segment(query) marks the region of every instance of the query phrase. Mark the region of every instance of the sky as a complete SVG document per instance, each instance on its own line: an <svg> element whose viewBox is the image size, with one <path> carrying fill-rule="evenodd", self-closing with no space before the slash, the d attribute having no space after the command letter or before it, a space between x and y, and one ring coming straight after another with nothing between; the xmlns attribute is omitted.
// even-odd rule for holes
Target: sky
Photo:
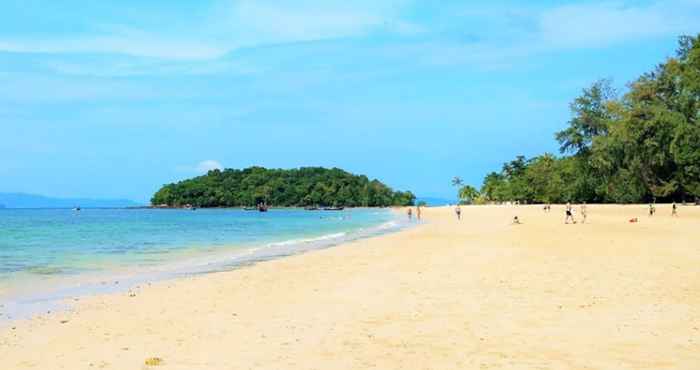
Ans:
<svg viewBox="0 0 700 370"><path fill-rule="evenodd" d="M700 0L658 1L452 1L366 0L344 1L160 0L82 1L0 0L0 192L23 192L63 197L126 198L145 203L161 185L202 174L213 168L242 168L254 165L276 168L311 166L337 167L378 179L399 190L410 190L420 196L456 198L450 180L456 175L478 188L484 175L518 155L533 156L559 150L553 133L565 127L570 116L568 104L586 87L600 78L611 78L622 93L627 83L674 55L679 35L700 33Z"/></svg>

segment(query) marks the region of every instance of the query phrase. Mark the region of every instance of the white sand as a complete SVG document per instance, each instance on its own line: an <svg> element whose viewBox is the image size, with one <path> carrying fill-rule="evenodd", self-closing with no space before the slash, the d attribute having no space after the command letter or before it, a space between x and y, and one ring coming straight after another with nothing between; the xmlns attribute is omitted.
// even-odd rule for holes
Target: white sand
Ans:
<svg viewBox="0 0 700 370"><path fill-rule="evenodd" d="M233 271L154 284L139 290L134 298L125 293L81 299L74 313L54 313L15 323L15 328L0 329L0 369L324 369L636 369L700 369L700 207L680 207L680 217L671 219L669 206L659 206L655 218L647 218L645 206L589 206L589 224L563 225L563 207L557 206L547 215L538 207L462 207L464 221L457 223L450 208L424 209L428 224L396 234L351 243L338 247L263 263ZM163 358L159 366L144 365L149 357ZM523 225L509 225L514 214L519 216ZM641 222L631 225L627 219L637 216Z"/></svg>

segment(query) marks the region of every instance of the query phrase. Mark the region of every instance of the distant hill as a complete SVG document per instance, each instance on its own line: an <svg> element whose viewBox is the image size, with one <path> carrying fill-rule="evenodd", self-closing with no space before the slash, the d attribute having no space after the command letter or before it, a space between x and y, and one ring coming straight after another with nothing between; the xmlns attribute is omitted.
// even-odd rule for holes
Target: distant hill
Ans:
<svg viewBox="0 0 700 370"><path fill-rule="evenodd" d="M21 193L0 193L0 208L72 208L78 206L85 208L121 208L126 207L139 206L139 204L130 200L122 199L97 199L75 198L55 198L38 195Z"/></svg>
<svg viewBox="0 0 700 370"><path fill-rule="evenodd" d="M459 202L455 199L449 199L434 197L418 197L416 200L416 204L420 204L418 203L424 202L429 206L441 206L457 204Z"/></svg>

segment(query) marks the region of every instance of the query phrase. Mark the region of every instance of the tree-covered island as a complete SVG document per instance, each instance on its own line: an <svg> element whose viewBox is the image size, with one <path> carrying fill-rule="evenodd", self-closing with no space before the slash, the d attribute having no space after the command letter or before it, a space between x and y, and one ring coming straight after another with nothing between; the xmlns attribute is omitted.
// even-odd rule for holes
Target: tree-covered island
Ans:
<svg viewBox="0 0 700 370"><path fill-rule="evenodd" d="M241 170L235 169L213 170L202 176L166 185L156 192L151 201L153 205L166 205L172 207L180 207L188 204L197 207L234 207L251 206L263 203L273 206L284 207L326 206L367 207L403 206L414 204L415 196L410 192L395 191L378 180L371 180L363 175L355 175L337 168L307 167L295 169L268 169L261 167L252 167Z"/></svg>

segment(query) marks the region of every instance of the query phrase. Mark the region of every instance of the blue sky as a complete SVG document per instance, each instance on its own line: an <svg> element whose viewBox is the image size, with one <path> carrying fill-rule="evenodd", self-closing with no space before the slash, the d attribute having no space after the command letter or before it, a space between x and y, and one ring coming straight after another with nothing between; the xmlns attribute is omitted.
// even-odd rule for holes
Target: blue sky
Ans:
<svg viewBox="0 0 700 370"><path fill-rule="evenodd" d="M700 0L660 1L562 1L496 2L387 0L383 1L234 1L67 1L3 0L0 5L0 191L20 191L54 196L113 197L146 201L161 184L193 176L218 166L237 168L258 165L269 167L335 166L381 179L395 188L411 190L422 196L453 197L450 179L457 174L478 187L484 174L519 154L530 156L558 150L553 136L569 119L568 103L596 78L612 78L619 88L673 54L678 35L700 33Z"/></svg>

